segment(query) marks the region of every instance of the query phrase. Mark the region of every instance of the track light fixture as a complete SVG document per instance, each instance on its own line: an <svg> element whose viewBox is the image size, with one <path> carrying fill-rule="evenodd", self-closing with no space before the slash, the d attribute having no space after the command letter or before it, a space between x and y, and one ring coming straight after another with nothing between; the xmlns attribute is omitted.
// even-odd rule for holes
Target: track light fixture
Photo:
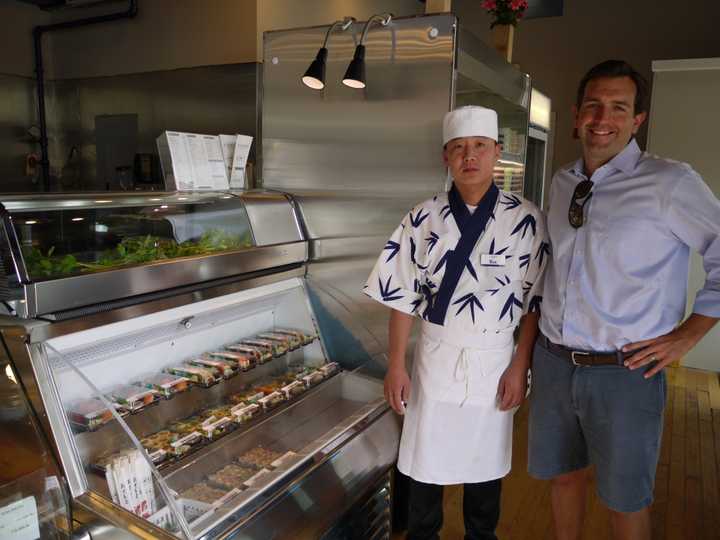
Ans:
<svg viewBox="0 0 720 540"><path fill-rule="evenodd" d="M330 34L338 27L343 31L347 30L356 20L352 17L345 17L344 19L334 22L328 29L322 46L319 50L314 61L310 65L302 77L302 82L311 89L322 90L325 85L325 75L327 55L328 52L326 48Z"/></svg>
<svg viewBox="0 0 720 540"><path fill-rule="evenodd" d="M342 82L348 87L360 89L365 87L365 65L364 61L365 53L365 48L364 44L367 34L372 23L379 23L383 26L387 26L392 21L392 16L389 12L371 16L366 23L359 43L356 48L353 58L348 67Z"/></svg>

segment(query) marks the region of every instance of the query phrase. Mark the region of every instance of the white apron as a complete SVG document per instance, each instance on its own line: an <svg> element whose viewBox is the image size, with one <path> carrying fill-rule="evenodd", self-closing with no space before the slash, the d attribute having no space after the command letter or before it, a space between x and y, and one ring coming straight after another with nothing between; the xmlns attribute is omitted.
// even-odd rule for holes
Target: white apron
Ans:
<svg viewBox="0 0 720 540"><path fill-rule="evenodd" d="M502 331L490 330L469 333L423 321L421 336L417 344L411 379L411 391L405 414L399 452L398 467L401 472L420 482L442 485L483 482L503 477L509 472L511 464L512 422L514 411L499 411L497 390L500 377L511 362L513 350L513 328Z"/></svg>

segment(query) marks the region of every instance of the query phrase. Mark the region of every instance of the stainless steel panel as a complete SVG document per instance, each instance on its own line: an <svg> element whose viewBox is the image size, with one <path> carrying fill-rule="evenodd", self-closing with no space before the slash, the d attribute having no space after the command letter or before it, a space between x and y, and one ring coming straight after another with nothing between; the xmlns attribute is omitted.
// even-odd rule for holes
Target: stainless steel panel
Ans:
<svg viewBox="0 0 720 540"><path fill-rule="evenodd" d="M363 90L349 89L339 82L352 57L363 23L357 23L348 31L330 36L325 90L318 92L305 87L299 80L322 44L327 26L265 33L263 83L263 186L285 190L316 189L339 191L371 191L388 194L402 192L423 194L441 189L446 174L440 157L442 117L451 105L451 87L454 51L455 19L452 14L394 19L388 27L372 27L366 43L367 88Z"/></svg>
<svg viewBox="0 0 720 540"><path fill-rule="evenodd" d="M109 301L114 299L125 298L182 286L305 261L307 257L307 245L304 241L287 244L254 248L244 251L158 262L132 268L114 270L25 285L28 317L36 316Z"/></svg>
<svg viewBox="0 0 720 540"><path fill-rule="evenodd" d="M303 240L303 234L293 204L286 194L261 191L242 193L241 197L250 222L256 245L261 246L299 241Z"/></svg>
<svg viewBox="0 0 720 540"><path fill-rule="evenodd" d="M195 290L160 300L150 301L135 305L102 312L76 319L57 322L50 324L45 322L23 321L27 326L30 342L37 343L56 337L98 327L104 325L158 312L173 308L222 296L228 294L286 280L295 277L302 277L305 273L303 267L282 272L246 279L242 279L232 283ZM16 324L18 319L11 319Z"/></svg>
<svg viewBox="0 0 720 540"><path fill-rule="evenodd" d="M0 146L2 150L0 154L0 178L2 178L2 191L27 192L40 190L37 175L25 176L25 161L27 154L38 153L38 147L27 132L30 127L36 123L35 82L34 78L0 74Z"/></svg>

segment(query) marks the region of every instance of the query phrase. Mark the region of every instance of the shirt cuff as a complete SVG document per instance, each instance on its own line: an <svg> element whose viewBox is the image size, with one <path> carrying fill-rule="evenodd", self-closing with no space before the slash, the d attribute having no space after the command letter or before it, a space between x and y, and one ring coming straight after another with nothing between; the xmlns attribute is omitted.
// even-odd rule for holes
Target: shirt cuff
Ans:
<svg viewBox="0 0 720 540"><path fill-rule="evenodd" d="M693 313L715 318L720 318L720 291L702 289L704 290L699 291L696 297L693 307Z"/></svg>

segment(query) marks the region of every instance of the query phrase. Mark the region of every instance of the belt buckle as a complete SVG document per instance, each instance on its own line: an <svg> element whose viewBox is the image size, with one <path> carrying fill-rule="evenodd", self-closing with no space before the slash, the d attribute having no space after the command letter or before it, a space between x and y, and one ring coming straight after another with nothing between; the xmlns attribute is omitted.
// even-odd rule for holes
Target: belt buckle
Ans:
<svg viewBox="0 0 720 540"><path fill-rule="evenodd" d="M589 358L590 354L589 352L579 351L571 351L571 360L574 366L582 366L582 364L578 364L577 360L576 359L576 355L588 356Z"/></svg>

